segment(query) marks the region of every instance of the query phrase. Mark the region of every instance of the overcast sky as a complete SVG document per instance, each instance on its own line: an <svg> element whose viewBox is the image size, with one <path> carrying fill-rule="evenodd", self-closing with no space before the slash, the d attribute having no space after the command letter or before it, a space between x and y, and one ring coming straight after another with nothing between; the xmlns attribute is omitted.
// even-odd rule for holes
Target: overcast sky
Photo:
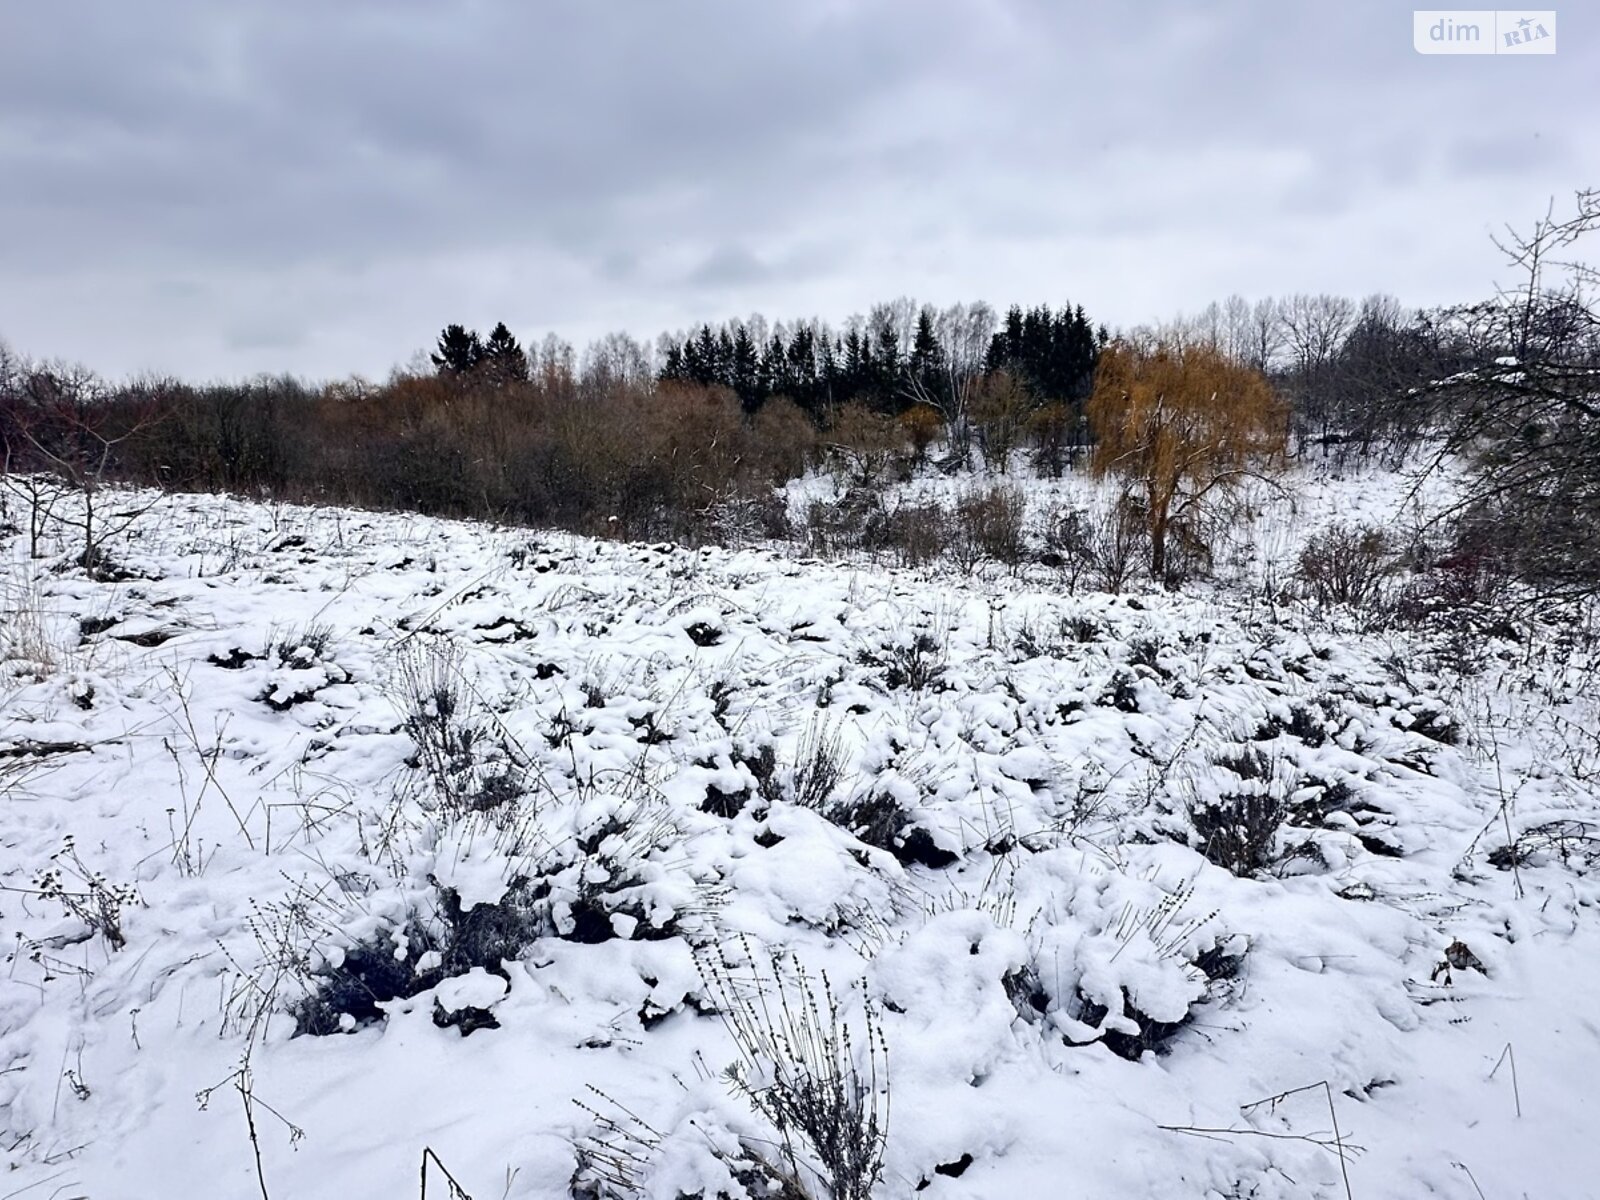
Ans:
<svg viewBox="0 0 1600 1200"><path fill-rule="evenodd" d="M903 293L928 301L1077 302L1113 325L1169 316L1231 293L1389 291L1411 304L1477 297L1500 275L1489 231L1540 214L1549 197L1600 184L1600 31L1593 4L1559 10L1558 55L1426 57L1413 52L1410 7L1375 2L1062 4L1021 0L504 0L0 0L0 338L33 357L76 359L112 375L152 369L197 378L288 371L314 377L386 374L455 321L485 328L502 318L525 340L554 331L578 344L614 328L652 339L661 330L745 313L837 319Z"/></svg>

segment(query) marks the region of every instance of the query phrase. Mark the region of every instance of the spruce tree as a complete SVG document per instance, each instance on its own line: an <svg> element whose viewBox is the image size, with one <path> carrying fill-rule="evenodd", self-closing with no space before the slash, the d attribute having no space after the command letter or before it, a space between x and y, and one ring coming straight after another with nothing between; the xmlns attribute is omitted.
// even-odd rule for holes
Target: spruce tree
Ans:
<svg viewBox="0 0 1600 1200"><path fill-rule="evenodd" d="M715 360L716 365L714 383L737 390L734 378L735 345L734 340L727 326L723 326L718 333L715 344Z"/></svg>
<svg viewBox="0 0 1600 1200"><path fill-rule="evenodd" d="M879 411L892 414L898 412L903 405L902 394L902 365L898 338L892 328L886 325L879 329L871 363L870 378L871 397L873 404Z"/></svg>
<svg viewBox="0 0 1600 1200"><path fill-rule="evenodd" d="M430 356L439 374L462 376L468 374L478 365L484 355L484 349L477 333L459 324L452 324L445 327L438 340L438 349Z"/></svg>
<svg viewBox="0 0 1600 1200"><path fill-rule="evenodd" d="M851 328L845 338L842 356L839 403L844 404L856 399L867 389L871 365L870 345L857 329Z"/></svg>
<svg viewBox="0 0 1600 1200"><path fill-rule="evenodd" d="M703 324L693 345L691 378L698 384L707 386L720 382L719 369L718 344L709 324Z"/></svg>
<svg viewBox="0 0 1600 1200"><path fill-rule="evenodd" d="M747 412L754 412L761 400L758 384L759 359L757 350L746 326L741 322L732 338L728 384L732 387Z"/></svg>
<svg viewBox="0 0 1600 1200"><path fill-rule="evenodd" d="M684 382L689 378L686 366L686 351L692 347L692 342L682 347L675 344L669 346L666 352L665 359L658 377L661 382Z"/></svg>
<svg viewBox="0 0 1600 1200"><path fill-rule="evenodd" d="M818 388L815 333L809 325L801 325L795 332L788 345L786 367L788 394L797 405L809 412L815 411L818 403Z"/></svg>
<svg viewBox="0 0 1600 1200"><path fill-rule="evenodd" d="M914 395L920 401L942 407L945 390L945 362L943 349L934 331L932 309L924 307L919 315L911 353L907 367Z"/></svg>
<svg viewBox="0 0 1600 1200"><path fill-rule="evenodd" d="M504 323L500 321L493 329L482 349L479 365L482 372L498 385L526 381L529 374L529 365L526 353Z"/></svg>
<svg viewBox="0 0 1600 1200"><path fill-rule="evenodd" d="M758 371L757 406L769 398L780 395L793 399L793 387L789 369L788 352L781 334L775 331L763 350Z"/></svg>
<svg viewBox="0 0 1600 1200"><path fill-rule="evenodd" d="M844 353L842 342L836 336L831 342L824 337L815 399L812 414L816 419L827 409L832 408L841 389L841 363Z"/></svg>

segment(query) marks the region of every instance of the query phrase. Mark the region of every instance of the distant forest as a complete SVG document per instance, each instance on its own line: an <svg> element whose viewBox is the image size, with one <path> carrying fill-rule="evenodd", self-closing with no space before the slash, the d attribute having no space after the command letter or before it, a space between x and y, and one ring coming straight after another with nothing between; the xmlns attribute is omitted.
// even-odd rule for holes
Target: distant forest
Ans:
<svg viewBox="0 0 1600 1200"><path fill-rule="evenodd" d="M1009 372L1037 403L1082 403L1089 393L1098 352L1110 335L1104 325L1095 331L1082 307L1010 307L997 332L987 305L957 306L936 313L930 306L917 309L908 335L906 318L912 305L880 305L872 321L839 335L814 322L776 328L765 338L747 322L733 322L714 329L708 324L680 342L667 338L658 381L727 387L751 413L772 397L785 397L816 418L838 404L858 403L871 410L898 416L919 403L948 412L959 380L981 363L982 373Z"/></svg>
<svg viewBox="0 0 1600 1200"><path fill-rule="evenodd" d="M108 382L82 367L26 361L0 343L0 434L7 474L51 473L80 491L109 480L556 527L613 537L696 541L787 534L790 517L773 488L824 464L837 470L856 496L846 525L893 518L874 497L883 483L924 469L1057 476L1084 465L1120 411L1114 399L1091 407L1099 365L1112 346L1176 358L1199 349L1268 386L1284 414L1277 454L1401 458L1429 436L1465 449L1469 435L1502 447L1563 445L1581 465L1588 424L1574 441L1570 363L1600 364L1595 318L1582 293L1545 290L1535 283L1524 294L1417 312L1382 294L1361 300L1310 294L1252 301L1236 296L1182 319L1113 333L1081 304L1011 306L1002 313L981 302L936 308L904 298L880 304L836 329L817 319L770 323L760 315L663 335L653 346L616 332L578 351L553 335L525 344L502 322L485 334L447 323L430 352L379 384L354 378L319 385L287 377L199 385L160 377ZM1552 364L1551 384L1532 399L1556 403L1553 419L1495 402L1517 386L1495 365L1508 359ZM1544 506L1559 516L1590 493ZM1520 484L1549 499L1543 475ZM1576 474L1585 489L1598 471ZM1578 225L1600 220L1585 208Z"/></svg>
<svg viewBox="0 0 1600 1200"><path fill-rule="evenodd" d="M663 335L654 346L619 332L597 340L581 353L552 335L525 345L502 322L484 335L455 322L444 327L425 362L378 383L352 379L317 385L285 376L210 385L167 379L104 380L82 367L28 362L0 345L0 427L10 470L51 465L46 445L72 443L71 453L111 479L544 525L623 537L709 537L720 505L762 494L831 456L857 463L864 478L911 471L924 464L1058 475L1080 462L1095 440L1085 412L1100 355L1113 334L1080 304L1011 306L1002 313L981 302L937 308L903 298L878 304L836 330L818 319L770 323L760 315ZM1124 341L1208 345L1267 376L1289 405L1292 447L1372 455L1411 441L1427 424L1416 386L1504 351L1480 306L1412 313L1392 299L1300 295L1251 303L1238 296L1166 325L1121 331Z"/></svg>

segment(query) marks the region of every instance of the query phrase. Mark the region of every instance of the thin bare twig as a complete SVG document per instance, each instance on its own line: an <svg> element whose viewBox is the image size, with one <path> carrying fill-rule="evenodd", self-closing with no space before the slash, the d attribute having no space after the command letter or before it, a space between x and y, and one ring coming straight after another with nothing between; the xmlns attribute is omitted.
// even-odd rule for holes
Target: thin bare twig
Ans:
<svg viewBox="0 0 1600 1200"><path fill-rule="evenodd" d="M421 1158L420 1177L420 1200L427 1200L428 1188L428 1170L430 1161L446 1181L450 1189L448 1200L471 1200L471 1197L445 1166L436 1153L429 1147L424 1147Z"/></svg>
<svg viewBox="0 0 1600 1200"><path fill-rule="evenodd" d="M1520 1091L1515 1060L1514 1049L1509 1040L1491 1072L1488 1079L1492 1080L1502 1064L1509 1062L1517 1118L1522 1118L1523 1114L1520 1099Z"/></svg>

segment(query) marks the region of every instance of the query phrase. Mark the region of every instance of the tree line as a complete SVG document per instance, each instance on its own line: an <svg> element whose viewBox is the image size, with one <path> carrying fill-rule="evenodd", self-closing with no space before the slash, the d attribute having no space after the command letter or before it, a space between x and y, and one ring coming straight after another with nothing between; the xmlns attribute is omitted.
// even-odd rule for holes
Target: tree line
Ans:
<svg viewBox="0 0 1600 1200"><path fill-rule="evenodd" d="M437 370L459 375L480 368L494 377L523 379L545 370L572 371L588 381L719 387L732 392L748 416L772 399L789 401L821 428L849 406L915 423L933 418L958 449L967 450L971 436L994 436L997 421L979 419L999 409L1036 442L1048 470L1088 445L1091 436L1084 410L1099 355L1112 335L1104 324L1093 324L1081 305L1010 307L1003 316L982 302L937 309L902 298L875 306L836 329L817 319L770 323L760 314L661 336L653 347L619 332L596 341L581 356L557 338L525 351L502 323L485 339L459 325L446 326L431 357ZM1468 367L1486 354L1482 303L1414 310L1385 293L1362 298L1305 293L1249 300L1237 295L1166 322L1120 332L1133 343L1204 344L1266 375L1288 403L1288 447L1294 454L1318 450L1343 457L1401 454L1429 429L1434 414L1414 392L1430 381ZM1554 325L1572 318L1551 313L1539 319Z"/></svg>
<svg viewBox="0 0 1600 1200"><path fill-rule="evenodd" d="M427 358L379 383L351 380L316 386L287 377L202 386L166 378L110 383L79 367L26 362L0 344L0 441L8 496L53 480L84 496L109 479L545 525L624 537L720 538L731 518L776 531L784 519L771 489L825 460L849 462L861 483L935 463L953 471L981 460L999 473L1023 464L1058 475L1087 451L1155 464L1178 453L1153 415L1185 412L1194 445L1240 443L1213 437L1228 412L1247 411L1279 423L1269 436L1254 428L1245 443L1286 455L1405 456L1425 440L1476 463L1481 483L1459 515L1487 548L1545 580L1600 578L1599 320L1591 295L1593 268L1555 259L1600 223L1600 200L1581 192L1576 216L1545 220L1505 246L1525 283L1478 303L1410 311L1391 298L1306 295L1251 301L1236 296L1183 318L1113 334L1078 306L920 305L906 298L877 305L836 330L818 320L770 323L759 316L662 336L654 347L617 333L578 352L554 336L526 346L501 322L483 336L460 324L447 324ZM1146 514L1184 499L1144 478Z"/></svg>
<svg viewBox="0 0 1600 1200"><path fill-rule="evenodd" d="M959 304L940 310L904 299L875 306L866 318L853 320L841 333L818 321L775 326L766 334L761 318L702 325L693 334L664 336L658 380L728 387L752 413L770 398L785 397L813 416L853 402L871 410L897 416L921 403L943 414L957 410L958 393L974 376L1005 370L1016 376L1039 406L1059 402L1079 404L1087 397L1098 351L1110 335L1103 324L1096 333L1081 306L1010 308L1000 329L988 304Z"/></svg>

